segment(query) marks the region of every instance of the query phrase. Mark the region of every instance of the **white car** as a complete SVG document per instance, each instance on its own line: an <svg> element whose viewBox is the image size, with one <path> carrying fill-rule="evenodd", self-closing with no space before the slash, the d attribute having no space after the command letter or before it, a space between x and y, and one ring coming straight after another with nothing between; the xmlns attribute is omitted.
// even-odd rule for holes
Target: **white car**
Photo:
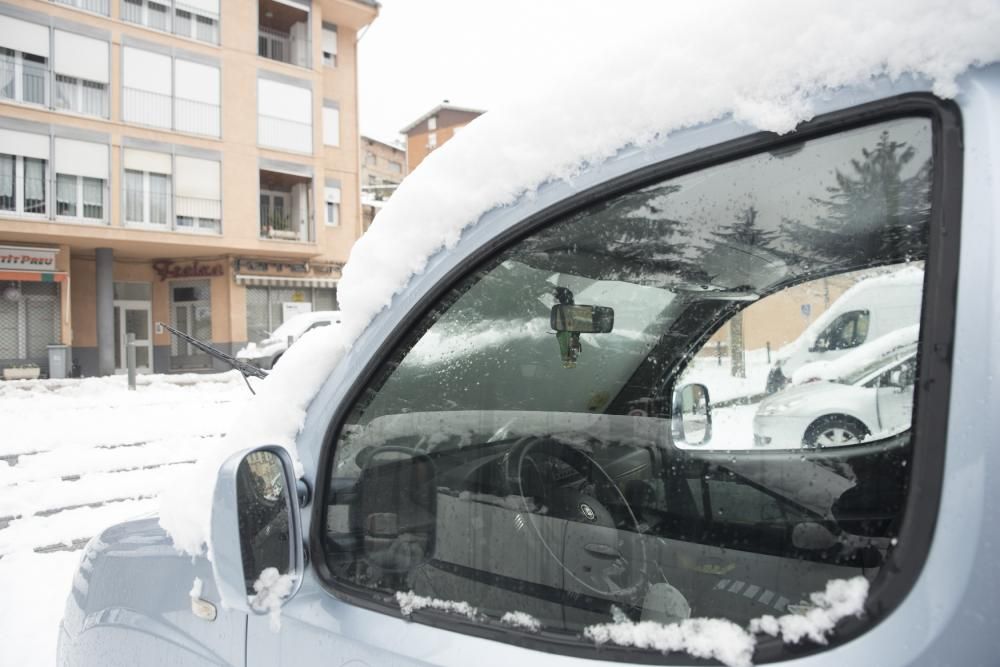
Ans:
<svg viewBox="0 0 1000 667"><path fill-rule="evenodd" d="M254 364L263 369L272 369L288 348L290 340L295 341L308 331L318 328L340 323L340 311L317 311L316 312L302 313L288 319L266 338L258 343L251 342L237 352L236 357Z"/></svg>
<svg viewBox="0 0 1000 667"><path fill-rule="evenodd" d="M753 421L754 446L778 448L826 447L856 444L871 436L886 437L909 428L912 414L917 342L917 327L913 325L887 335L857 349L833 362L818 362L801 367L793 378L793 385L767 398L760 403Z"/></svg>

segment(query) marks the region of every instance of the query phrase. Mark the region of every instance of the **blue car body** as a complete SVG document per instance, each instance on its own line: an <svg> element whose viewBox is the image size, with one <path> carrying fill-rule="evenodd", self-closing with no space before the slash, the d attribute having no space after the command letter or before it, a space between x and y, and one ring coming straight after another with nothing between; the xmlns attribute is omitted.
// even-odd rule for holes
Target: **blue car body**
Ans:
<svg viewBox="0 0 1000 667"><path fill-rule="evenodd" d="M1000 654L1000 569L1000 450L1000 411L1000 267L1000 67L992 66L963 75L955 102L960 110L964 150L961 196L961 238L951 390L942 486L933 537L918 576L890 614L861 634L830 649L789 656L787 663L803 666L997 664ZM223 608L214 585L209 561L178 554L152 518L110 527L87 545L60 630L59 657L61 665L408 665L599 664L604 657L549 653L498 632L491 638L415 622L344 600L324 588L312 563L306 565L299 590L282 608L280 632L269 630L267 617ZM297 444L307 484L316 486L321 451L333 417L382 343L409 320L410 314L450 272L526 218L577 197L609 181L662 162L754 134L756 130L733 120L722 120L674 133L665 141L623 150L602 164L591 166L571 182L551 182L517 204L491 211L464 232L458 245L431 258L429 265L373 321L327 379L310 408ZM911 93L929 93L928 83L907 77L897 80L880 79L869 88L840 90L817 104L819 113L834 112ZM217 616L211 622L192 613L190 587L196 577L204 583L200 598L217 606ZM309 535L314 513L302 511L302 534ZM680 654L672 664L685 664L689 659Z"/></svg>

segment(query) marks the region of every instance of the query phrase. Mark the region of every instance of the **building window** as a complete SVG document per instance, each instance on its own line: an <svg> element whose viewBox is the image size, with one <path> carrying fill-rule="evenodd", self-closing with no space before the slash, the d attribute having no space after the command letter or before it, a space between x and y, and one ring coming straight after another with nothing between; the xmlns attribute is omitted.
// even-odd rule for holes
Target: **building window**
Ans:
<svg viewBox="0 0 1000 667"><path fill-rule="evenodd" d="M109 0L54 0L58 3L101 14L106 16L109 15Z"/></svg>
<svg viewBox="0 0 1000 667"><path fill-rule="evenodd" d="M123 158L125 171L125 223L130 225L166 228L170 221L172 189L172 164L171 155L132 149L125 149Z"/></svg>
<svg viewBox="0 0 1000 667"><path fill-rule="evenodd" d="M60 137L55 137L56 215L62 218L77 219L91 221L105 221L105 203L107 195L108 161L108 146L101 144Z"/></svg>
<svg viewBox="0 0 1000 667"><path fill-rule="evenodd" d="M432 132L437 129L437 116L431 116L427 121L427 127L428 131Z"/></svg>
<svg viewBox="0 0 1000 667"><path fill-rule="evenodd" d="M402 166L401 163L394 161L389 161L387 165L387 169L391 172L395 174L401 174L402 170Z"/></svg>
<svg viewBox="0 0 1000 667"><path fill-rule="evenodd" d="M437 136L436 132L430 132L427 137L427 147L429 151L437 147L438 143L437 142Z"/></svg>
<svg viewBox="0 0 1000 667"><path fill-rule="evenodd" d="M47 92L48 72L47 59L33 54L19 52L0 47L0 98L30 104L45 105L47 101Z"/></svg>
<svg viewBox="0 0 1000 667"><path fill-rule="evenodd" d="M340 223L340 213L341 191L338 185L328 185L325 189L325 224L329 226L338 226Z"/></svg>
<svg viewBox="0 0 1000 667"><path fill-rule="evenodd" d="M335 67L337 63L337 29L335 25L328 24L324 23L322 38L323 42L322 46L323 64L330 67Z"/></svg>
<svg viewBox="0 0 1000 667"><path fill-rule="evenodd" d="M58 29L54 30L54 60L55 84L54 107L83 114L108 118L109 114L108 89L109 77L109 42Z"/></svg>
<svg viewBox="0 0 1000 667"><path fill-rule="evenodd" d="M259 78L257 95L258 115L258 142L261 146L311 154L313 149L312 112L312 93L310 88Z"/></svg>
<svg viewBox="0 0 1000 667"><path fill-rule="evenodd" d="M220 136L220 72L218 67L124 46L123 101L123 119L127 122L215 137Z"/></svg>
<svg viewBox="0 0 1000 667"><path fill-rule="evenodd" d="M184 2L173 2L173 18L170 4L157 2L153 0L121 0L121 16L122 20L180 36L215 44L219 42L219 0L188 0Z"/></svg>
<svg viewBox="0 0 1000 667"><path fill-rule="evenodd" d="M334 107L324 106L323 111L323 135L324 145L331 146L339 146L340 142L340 122L339 109Z"/></svg>
<svg viewBox="0 0 1000 667"><path fill-rule="evenodd" d="M221 234L221 183L220 165L218 161L175 156L176 171L175 186L175 224L177 230Z"/></svg>

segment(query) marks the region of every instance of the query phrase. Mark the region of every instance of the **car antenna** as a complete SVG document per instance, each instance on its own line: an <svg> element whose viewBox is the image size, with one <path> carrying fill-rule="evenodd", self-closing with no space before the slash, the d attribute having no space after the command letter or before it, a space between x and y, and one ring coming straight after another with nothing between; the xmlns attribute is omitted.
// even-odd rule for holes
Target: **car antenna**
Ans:
<svg viewBox="0 0 1000 667"><path fill-rule="evenodd" d="M253 376L264 380L269 375L266 371L255 365L232 356L204 342L161 322L157 322L158 331L164 328L174 335L184 340L210 355L227 363L240 372L249 390L255 395L255 392L249 382L248 377Z"/></svg>

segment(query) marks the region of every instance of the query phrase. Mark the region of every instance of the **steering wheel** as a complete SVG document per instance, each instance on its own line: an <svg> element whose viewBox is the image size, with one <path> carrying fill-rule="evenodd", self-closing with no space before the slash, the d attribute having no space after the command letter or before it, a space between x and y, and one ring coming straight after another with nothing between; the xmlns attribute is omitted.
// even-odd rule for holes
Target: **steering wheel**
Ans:
<svg viewBox="0 0 1000 667"><path fill-rule="evenodd" d="M525 436L517 440L503 458L504 476L509 493L520 499L528 523L545 550L562 568L566 574L588 592L623 602L640 602L648 583L646 547L636 515L612 477L584 450L551 437ZM597 498L572 484L558 485L546 471L545 459L552 459L568 466L585 480L593 481L596 472L607 481L628 513L629 520L634 528L634 537L627 539L622 549L621 536L611 513ZM541 515L565 520L565 535L562 545L550 544L543 535Z"/></svg>

